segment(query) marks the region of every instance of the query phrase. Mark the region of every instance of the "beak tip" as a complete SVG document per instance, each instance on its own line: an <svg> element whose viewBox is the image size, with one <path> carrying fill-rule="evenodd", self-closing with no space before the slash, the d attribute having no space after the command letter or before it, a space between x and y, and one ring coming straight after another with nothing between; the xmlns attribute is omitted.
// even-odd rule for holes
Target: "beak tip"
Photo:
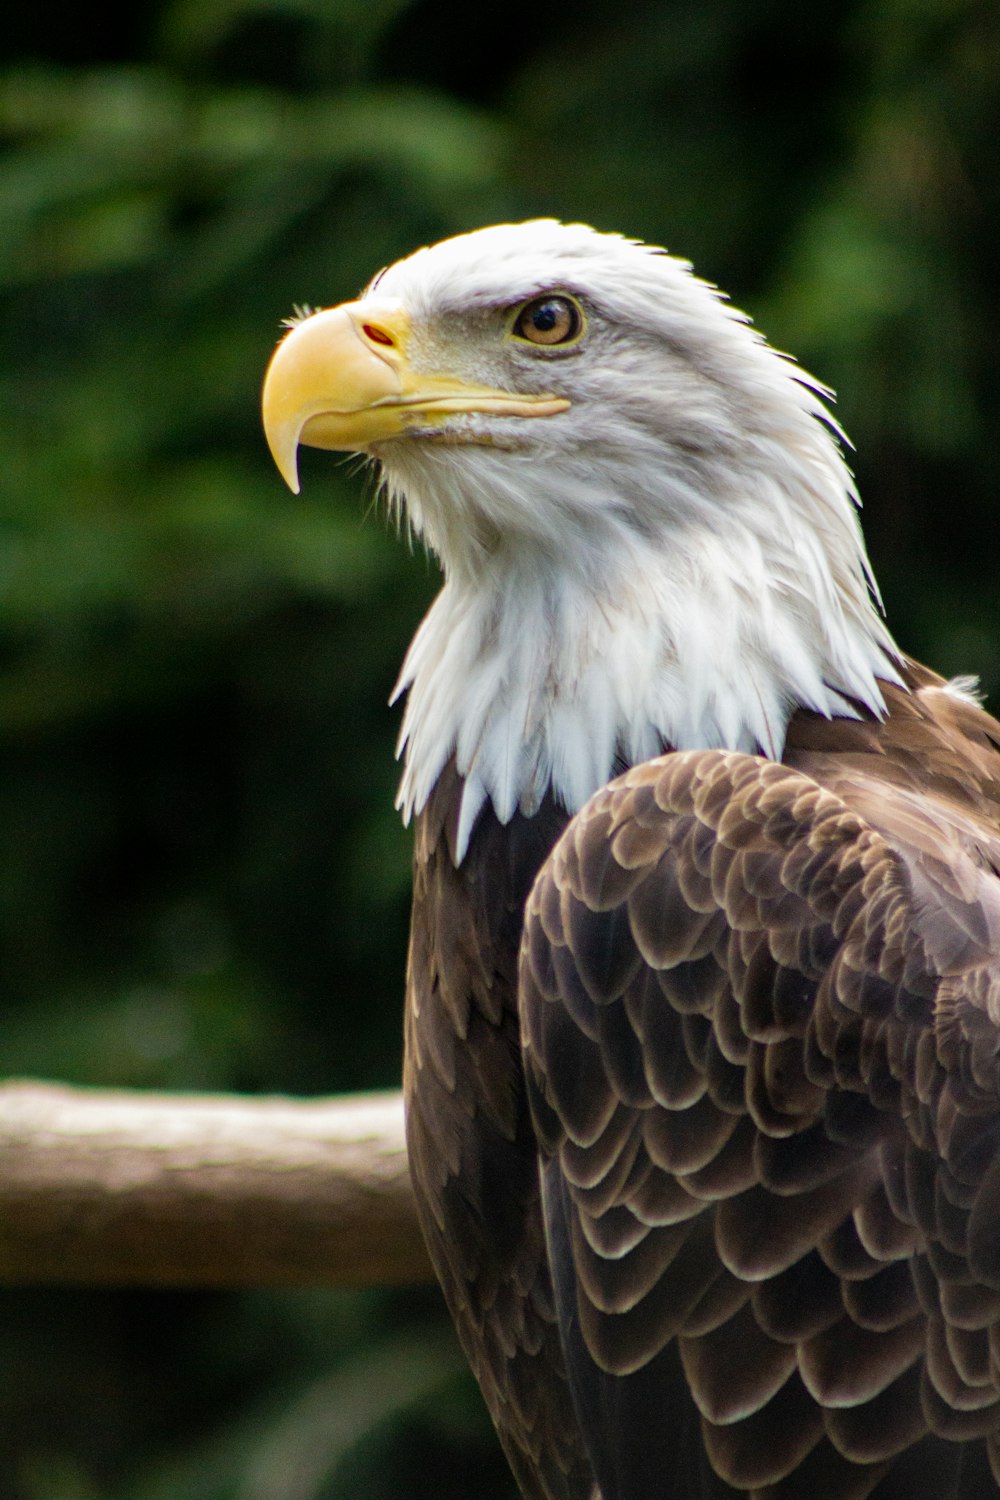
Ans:
<svg viewBox="0 0 1000 1500"><path fill-rule="evenodd" d="M264 432L272 459L285 483L294 495L300 493L300 483L298 473L298 452L301 423L298 419L291 422L274 419L268 408L265 391L263 418Z"/></svg>
<svg viewBox="0 0 1000 1500"><path fill-rule="evenodd" d="M296 495L300 493L300 483L297 465L297 442L291 446L290 451L281 452L273 444L269 444L272 459L282 479L290 491Z"/></svg>
<svg viewBox="0 0 1000 1500"><path fill-rule="evenodd" d="M293 454L287 463L279 466L280 473L290 491L296 496L300 493L301 487L297 469L297 455Z"/></svg>

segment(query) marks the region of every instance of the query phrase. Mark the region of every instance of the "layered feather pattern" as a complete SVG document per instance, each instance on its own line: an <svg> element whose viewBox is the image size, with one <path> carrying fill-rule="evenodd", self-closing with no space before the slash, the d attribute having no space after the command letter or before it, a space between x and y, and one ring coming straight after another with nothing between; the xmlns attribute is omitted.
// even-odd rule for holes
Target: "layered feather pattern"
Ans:
<svg viewBox="0 0 1000 1500"><path fill-rule="evenodd" d="M883 724L832 725L803 713L791 722L785 765L726 751L674 754L634 770L596 797L569 827L529 899L522 952L521 999L530 1098L541 1151L549 1237L569 1250L553 1269L574 1395L605 1500L660 1498L679 1391L688 1391L718 1490L759 1500L987 1494L1000 1470L1000 1243L996 991L1000 909L1000 839L981 819L984 805L996 809L996 723L914 669L912 697L888 689L891 714ZM938 1487L915 1489L912 1452L921 1447ZM677 1495L715 1494L690 1475Z"/></svg>

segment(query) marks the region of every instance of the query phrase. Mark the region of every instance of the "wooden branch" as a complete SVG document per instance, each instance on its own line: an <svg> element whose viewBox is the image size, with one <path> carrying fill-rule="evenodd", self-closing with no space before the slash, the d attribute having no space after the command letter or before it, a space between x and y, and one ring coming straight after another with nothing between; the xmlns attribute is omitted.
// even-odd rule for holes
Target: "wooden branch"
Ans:
<svg viewBox="0 0 1000 1500"><path fill-rule="evenodd" d="M0 1085L0 1282L11 1284L139 1284L148 1286L349 1285L405 1283L431 1278L408 1175L400 1094L370 1094L318 1100L104 1091L19 1081Z"/></svg>

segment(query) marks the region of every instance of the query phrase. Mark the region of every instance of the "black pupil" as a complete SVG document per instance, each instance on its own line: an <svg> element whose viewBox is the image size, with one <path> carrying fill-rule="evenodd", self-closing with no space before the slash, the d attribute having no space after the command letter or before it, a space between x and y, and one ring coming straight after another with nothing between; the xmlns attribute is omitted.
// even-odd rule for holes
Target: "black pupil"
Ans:
<svg viewBox="0 0 1000 1500"><path fill-rule="evenodd" d="M561 320L564 315L564 306L560 301L552 300L540 304L533 312L531 320L533 326L539 333L547 333L552 331Z"/></svg>

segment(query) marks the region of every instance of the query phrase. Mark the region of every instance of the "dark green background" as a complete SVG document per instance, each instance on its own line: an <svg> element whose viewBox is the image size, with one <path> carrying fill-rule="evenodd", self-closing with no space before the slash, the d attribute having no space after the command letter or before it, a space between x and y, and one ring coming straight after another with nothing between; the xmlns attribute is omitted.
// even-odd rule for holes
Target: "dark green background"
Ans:
<svg viewBox="0 0 1000 1500"><path fill-rule="evenodd" d="M838 414L854 440L870 547L899 640L940 669L974 671L1000 692L1000 593L997 534L1000 9L960 0L661 0L631 6L516 0L500 8L434 0L200 0L79 7L39 0L4 18L9 50L0 72L0 847L0 1072L127 1086L328 1092L397 1082L409 843L393 811L395 713L384 706L406 643L435 586L435 568L390 537L350 463L306 453L301 498L284 491L258 433L258 386L281 320L297 302L322 305L354 294L377 267L430 239L504 218L556 213L664 243L728 289L771 338L840 391ZM0 1496L10 1500L337 1500L510 1495L511 1487L430 1290L413 1293L100 1294L0 1292Z"/></svg>

